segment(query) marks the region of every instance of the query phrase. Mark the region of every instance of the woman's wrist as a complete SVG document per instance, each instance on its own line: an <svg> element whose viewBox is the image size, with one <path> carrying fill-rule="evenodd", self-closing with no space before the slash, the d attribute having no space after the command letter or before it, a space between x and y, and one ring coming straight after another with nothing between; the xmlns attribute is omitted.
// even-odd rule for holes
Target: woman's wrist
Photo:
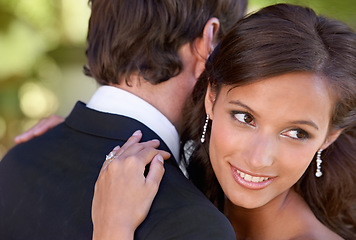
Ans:
<svg viewBox="0 0 356 240"><path fill-rule="evenodd" d="M133 240L134 238L134 230L128 229L129 228L123 229L119 227L114 230L112 229L109 230L111 231L106 231L96 232L94 228L93 235L93 240Z"/></svg>

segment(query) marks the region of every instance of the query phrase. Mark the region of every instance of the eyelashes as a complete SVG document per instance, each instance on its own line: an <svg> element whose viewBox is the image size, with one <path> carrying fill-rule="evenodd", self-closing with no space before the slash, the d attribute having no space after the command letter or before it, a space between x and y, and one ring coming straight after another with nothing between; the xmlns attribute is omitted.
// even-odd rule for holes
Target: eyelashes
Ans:
<svg viewBox="0 0 356 240"><path fill-rule="evenodd" d="M252 114L242 111L232 111L231 114L234 120L238 122L240 124L249 125L247 126L255 127L256 125L255 119ZM297 140L306 140L310 138L310 134L306 131L300 128L292 128L294 129L289 129L285 130L280 133L282 136Z"/></svg>
<svg viewBox="0 0 356 240"><path fill-rule="evenodd" d="M232 113L234 118L241 123L246 124L253 126L255 126L255 123L254 118L250 113L246 112L233 111Z"/></svg>
<svg viewBox="0 0 356 240"><path fill-rule="evenodd" d="M307 132L302 129L298 128L299 129L293 129L285 131L281 133L284 137L285 136L289 137L293 139L305 140L310 138L310 136Z"/></svg>

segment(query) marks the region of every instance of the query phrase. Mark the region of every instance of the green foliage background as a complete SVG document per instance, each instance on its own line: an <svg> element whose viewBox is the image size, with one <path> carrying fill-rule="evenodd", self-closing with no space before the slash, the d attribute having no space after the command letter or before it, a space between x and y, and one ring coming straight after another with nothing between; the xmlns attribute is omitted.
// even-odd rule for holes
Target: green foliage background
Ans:
<svg viewBox="0 0 356 240"><path fill-rule="evenodd" d="M65 116L69 113L74 103L78 100L87 101L95 90L96 84L94 80L86 77L82 74L82 67L86 62L84 53L85 49L85 41L90 10L86 0L0 0L0 159L13 144L13 137L34 125L40 119L54 113ZM249 0L249 11L253 11L270 4L285 2L297 4L311 7L319 13L348 23L352 28L356 29L356 0L301 0L287 1Z"/></svg>

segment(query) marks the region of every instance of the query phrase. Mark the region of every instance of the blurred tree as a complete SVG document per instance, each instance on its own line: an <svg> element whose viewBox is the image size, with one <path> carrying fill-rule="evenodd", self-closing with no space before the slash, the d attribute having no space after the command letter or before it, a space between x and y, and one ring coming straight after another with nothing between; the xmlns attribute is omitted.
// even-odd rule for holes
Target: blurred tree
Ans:
<svg viewBox="0 0 356 240"><path fill-rule="evenodd" d="M30 127L41 118L53 113L65 115L70 111L69 107L78 99L86 99L94 91L95 82L83 77L82 67L85 63L84 51L87 25L90 9L86 0L0 0L0 53L1 57L0 64L0 158L13 144L13 137Z"/></svg>
<svg viewBox="0 0 356 240"><path fill-rule="evenodd" d="M280 3L289 3L304 6L310 7L314 10L319 14L342 21L346 23L355 30L356 28L356 0L283 0L249 0L249 7L250 11L256 10L262 7L273 4Z"/></svg>

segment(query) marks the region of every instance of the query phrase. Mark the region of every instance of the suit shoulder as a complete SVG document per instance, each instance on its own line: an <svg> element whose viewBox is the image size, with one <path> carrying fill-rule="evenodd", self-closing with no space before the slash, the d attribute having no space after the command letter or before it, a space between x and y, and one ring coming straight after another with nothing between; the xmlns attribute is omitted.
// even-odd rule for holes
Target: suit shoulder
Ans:
<svg viewBox="0 0 356 240"><path fill-rule="evenodd" d="M165 173L162 179L159 190L156 197L155 201L159 202L163 200L169 204L170 201L175 209L177 206L194 205L205 205L210 208L214 205L206 198L206 197L190 180L185 177L178 167L172 166L174 165L165 164ZM165 206L169 207L169 205Z"/></svg>
<svg viewBox="0 0 356 240"><path fill-rule="evenodd" d="M195 187L177 168L167 165L165 175L161 183L160 188L149 213L146 219L136 231L136 239L209 239L213 240L222 239L235 239L235 233L229 221L205 196L202 192Z"/></svg>
<svg viewBox="0 0 356 240"><path fill-rule="evenodd" d="M187 206L183 208L179 208L172 212L161 218L161 220L154 225L147 234L144 239L169 239L194 240L198 239L211 240L236 240L233 228L227 218L223 214L212 211L207 211L206 207L202 206Z"/></svg>

